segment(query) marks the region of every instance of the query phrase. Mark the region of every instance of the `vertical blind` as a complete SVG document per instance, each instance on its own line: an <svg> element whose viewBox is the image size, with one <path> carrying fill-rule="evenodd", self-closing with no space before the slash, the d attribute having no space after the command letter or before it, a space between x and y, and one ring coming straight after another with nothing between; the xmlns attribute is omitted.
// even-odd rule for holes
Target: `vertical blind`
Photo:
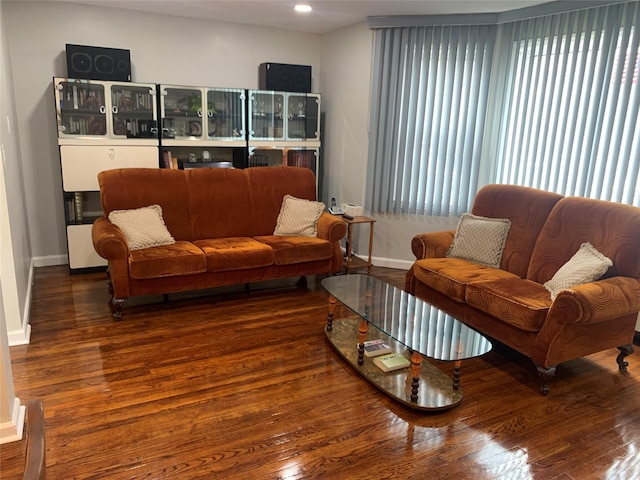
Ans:
<svg viewBox="0 0 640 480"><path fill-rule="evenodd" d="M495 25L402 27L383 28L375 30L366 207L374 212L407 213L442 216L459 215L469 210L481 181L517 184L554 191L566 195L576 195L640 205L640 136L638 71L640 67L640 2L629 2Z"/></svg>
<svg viewBox="0 0 640 480"><path fill-rule="evenodd" d="M411 213L434 215L460 214L467 210L477 188L481 144L484 133L486 105L496 28L495 24L468 26L439 26L378 29L375 34L371 116L370 155L366 208L378 212Z"/></svg>
<svg viewBox="0 0 640 480"><path fill-rule="evenodd" d="M639 167L640 163L640 90L637 77L640 59L640 2L632 2L521 21L505 26L505 39L502 45L502 55L508 59L504 75L505 86L502 109L495 123L500 125L499 142L496 146L497 167L495 181L536 187L568 195L584 196L640 205Z"/></svg>

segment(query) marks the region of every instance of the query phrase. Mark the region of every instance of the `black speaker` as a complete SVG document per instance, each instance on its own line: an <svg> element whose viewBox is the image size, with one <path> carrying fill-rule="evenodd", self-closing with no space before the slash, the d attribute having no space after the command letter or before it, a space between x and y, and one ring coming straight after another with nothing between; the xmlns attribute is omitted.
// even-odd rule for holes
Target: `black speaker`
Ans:
<svg viewBox="0 0 640 480"><path fill-rule="evenodd" d="M263 90L271 90L291 92L307 93L311 93L311 66L271 63L260 64L259 75L259 88Z"/></svg>
<svg viewBox="0 0 640 480"><path fill-rule="evenodd" d="M82 79L123 81L131 81L131 71L130 50L87 46L70 44L66 44L67 71L69 78Z"/></svg>

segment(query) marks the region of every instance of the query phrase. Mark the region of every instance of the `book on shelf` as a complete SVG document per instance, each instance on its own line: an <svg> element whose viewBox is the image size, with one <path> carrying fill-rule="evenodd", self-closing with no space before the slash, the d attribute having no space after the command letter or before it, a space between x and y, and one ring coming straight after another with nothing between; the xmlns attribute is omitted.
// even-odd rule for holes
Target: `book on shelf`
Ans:
<svg viewBox="0 0 640 480"><path fill-rule="evenodd" d="M364 355L368 357L373 357L393 352L392 351L391 346L381 339L364 341Z"/></svg>
<svg viewBox="0 0 640 480"><path fill-rule="evenodd" d="M383 371L388 372L404 368L410 366L410 361L401 354L396 352L376 357L373 360L375 365Z"/></svg>

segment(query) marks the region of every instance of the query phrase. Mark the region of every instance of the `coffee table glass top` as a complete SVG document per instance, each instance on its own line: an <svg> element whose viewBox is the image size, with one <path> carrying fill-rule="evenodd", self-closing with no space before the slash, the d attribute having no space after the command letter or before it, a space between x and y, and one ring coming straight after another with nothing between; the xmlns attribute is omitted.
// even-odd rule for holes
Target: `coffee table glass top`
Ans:
<svg viewBox="0 0 640 480"><path fill-rule="evenodd" d="M436 360L453 361L468 359L488 353L492 347L491 342L482 335L446 313L402 290L370 276L350 274L328 277L321 281L322 287L344 305L372 325L409 348L425 356Z"/></svg>

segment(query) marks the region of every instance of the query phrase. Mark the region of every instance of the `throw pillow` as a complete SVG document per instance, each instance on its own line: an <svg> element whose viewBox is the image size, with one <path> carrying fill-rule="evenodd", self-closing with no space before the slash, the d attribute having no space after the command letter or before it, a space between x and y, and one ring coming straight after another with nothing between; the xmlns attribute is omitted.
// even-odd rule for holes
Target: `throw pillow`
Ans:
<svg viewBox="0 0 640 480"><path fill-rule="evenodd" d="M320 217L325 208L324 203L302 199L289 195L285 195L283 201L280 212L278 216L274 235L287 236L317 237L317 224Z"/></svg>
<svg viewBox="0 0 640 480"><path fill-rule="evenodd" d="M466 213L461 216L451 246L445 256L465 259L489 267L500 268L502 256L507 236L511 226L511 221L507 219L481 217Z"/></svg>
<svg viewBox="0 0 640 480"><path fill-rule="evenodd" d="M544 287L550 292L552 301L561 290L597 280L613 265L612 261L587 242L582 244L579 249L555 274L552 279L544 283Z"/></svg>
<svg viewBox="0 0 640 480"><path fill-rule="evenodd" d="M175 240L167 229L162 216L162 208L158 205L151 205L151 206L128 210L115 210L110 213L108 217L111 222L119 227L123 232L126 238L130 250L137 250L155 246L174 244Z"/></svg>

